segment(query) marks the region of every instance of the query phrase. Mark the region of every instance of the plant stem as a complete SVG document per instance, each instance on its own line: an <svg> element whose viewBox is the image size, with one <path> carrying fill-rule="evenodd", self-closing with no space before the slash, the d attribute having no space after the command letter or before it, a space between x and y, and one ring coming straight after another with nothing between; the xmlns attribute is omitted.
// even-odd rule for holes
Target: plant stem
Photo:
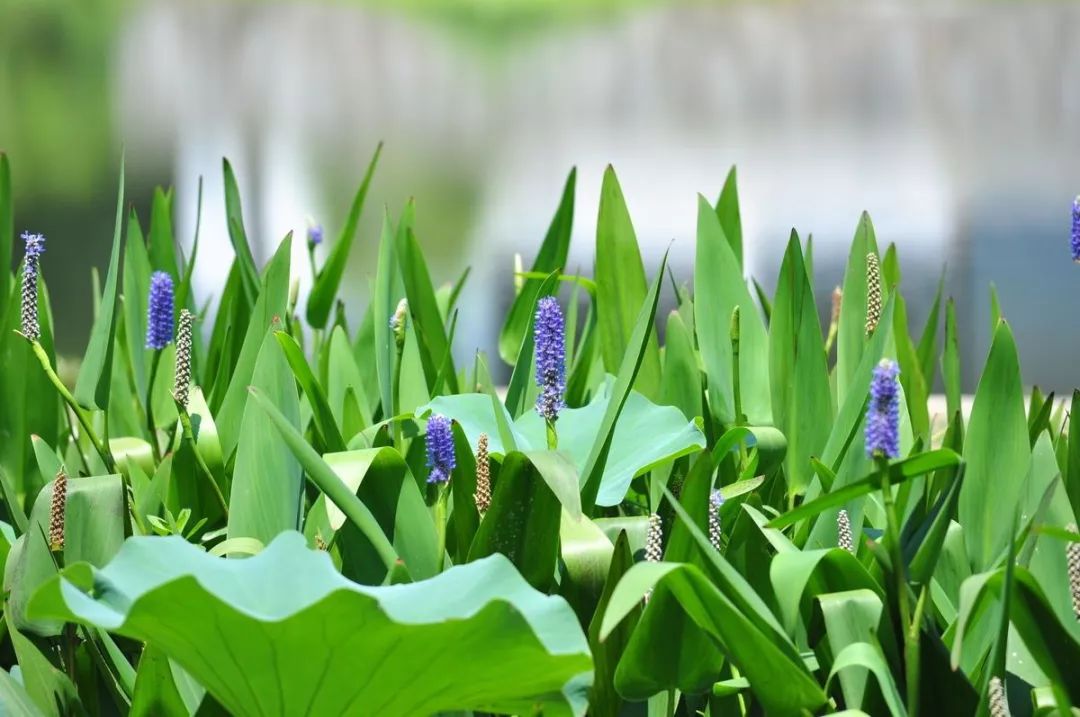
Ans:
<svg viewBox="0 0 1080 717"><path fill-rule="evenodd" d="M160 448L158 442L158 437L153 412L153 399L155 382L161 357L161 350L155 350L152 357L147 392L145 399L145 413L147 425L153 456L156 463L160 463L161 459Z"/></svg>
<svg viewBox="0 0 1080 717"><path fill-rule="evenodd" d="M741 426L745 424L742 407L740 361L740 336L741 332L739 308L737 305L732 314L730 333L732 352L732 384L734 411L735 415L734 421L736 426ZM740 439L739 444L739 452L740 464L737 473L741 473L746 464L748 458L745 443Z"/></svg>
<svg viewBox="0 0 1080 717"><path fill-rule="evenodd" d="M555 421L550 419L545 419L546 429L547 446L548 450L557 450L558 440L556 429Z"/></svg>
<svg viewBox="0 0 1080 717"><path fill-rule="evenodd" d="M229 515L228 505L215 478L197 449L197 443L187 409L181 403L175 402L183 430L183 438L189 441L197 464L211 486L225 517Z"/></svg>
<svg viewBox="0 0 1080 717"><path fill-rule="evenodd" d="M47 376L63 399L75 413L83 430L101 458L107 469L111 472L115 471L115 462L106 444L98 437L91 424L89 416L82 408L61 380L52 367L50 359L44 349L38 341L30 341L30 344L42 367Z"/></svg>
<svg viewBox="0 0 1080 717"><path fill-rule="evenodd" d="M918 646L919 625L912 623L905 569L900 541L899 523L894 499L889 481L888 460L878 455L876 459L881 476L881 486L886 516L887 526L885 537L891 560L904 645L905 678L907 691L908 713L910 717L917 717L918 709L918 685L919 673Z"/></svg>
<svg viewBox="0 0 1080 717"><path fill-rule="evenodd" d="M438 491L438 495L434 507L434 517L437 534L437 545L436 566L437 572L442 572L444 564L446 539L447 507L447 501L449 493L448 487L444 484L439 486Z"/></svg>

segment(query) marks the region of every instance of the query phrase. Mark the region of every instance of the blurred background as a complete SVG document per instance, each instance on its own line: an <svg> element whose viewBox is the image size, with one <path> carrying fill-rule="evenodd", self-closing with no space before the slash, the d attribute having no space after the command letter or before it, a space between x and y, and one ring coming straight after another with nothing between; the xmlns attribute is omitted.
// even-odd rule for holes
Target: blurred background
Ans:
<svg viewBox="0 0 1080 717"><path fill-rule="evenodd" d="M44 265L57 315L58 348L73 355L83 350L90 327L90 266L107 264L121 150L126 148L128 195L145 222L154 185L174 185L178 236L192 240L198 179L204 177L204 203L197 290L202 301L220 292L231 256L224 219L221 157L230 157L240 182L248 231L261 261L289 230L304 232L309 214L335 238L376 142L386 142L346 281L352 316L358 318L368 299L382 206L396 214L411 195L418 203L418 231L436 281L453 281L468 264L475 268L463 296L456 351L467 358L478 345L493 355L499 324L513 292L513 253L531 263L572 165L580 170L570 270L591 271L601 173L610 161L619 175L650 274L670 243L677 278L692 277L696 192L715 201L730 165L737 165L749 270L771 290L790 227L814 236L816 284L824 317L861 210L871 212L881 247L897 244L913 330L921 329L943 266L947 265L946 292L957 299L967 387L984 360L990 331L989 288L993 280L1020 345L1025 380L1060 393L1078 384L1074 357L1080 352L1079 269L1069 258L1070 205L1080 186L1080 6L1071 3L883 0L783 2L710 2L683 0L340 0L334 3L171 0L0 0L0 148L12 158L17 228L44 232L50 242Z"/></svg>

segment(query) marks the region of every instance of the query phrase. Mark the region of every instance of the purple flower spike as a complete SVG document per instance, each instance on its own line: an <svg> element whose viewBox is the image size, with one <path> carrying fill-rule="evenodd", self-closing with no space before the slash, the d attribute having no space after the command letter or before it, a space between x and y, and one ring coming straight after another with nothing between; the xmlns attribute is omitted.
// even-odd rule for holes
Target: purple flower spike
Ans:
<svg viewBox="0 0 1080 717"><path fill-rule="evenodd" d="M452 472L456 464L453 439L450 418L437 414L432 414L427 422L426 444L427 450L427 466L430 471L427 483L444 484L450 480Z"/></svg>
<svg viewBox="0 0 1080 717"><path fill-rule="evenodd" d="M891 459L899 456L899 416L900 400L898 379L899 369L896 363L884 358L874 370L870 391L870 403L867 414L865 436L866 453L870 457L882 456Z"/></svg>
<svg viewBox="0 0 1080 717"><path fill-rule="evenodd" d="M534 336L536 365L536 383L542 389L536 401L536 412L548 421L555 421L564 405L565 379L565 345L564 318L558 302L552 297L543 297L538 303L536 315Z"/></svg>
<svg viewBox="0 0 1080 717"><path fill-rule="evenodd" d="M151 277L148 298L148 319L146 337L146 349L161 350L173 339L174 300L174 286L172 278L166 271L155 271Z"/></svg>
<svg viewBox="0 0 1080 717"><path fill-rule="evenodd" d="M1073 201L1072 216L1071 241L1071 250L1073 261L1080 264L1080 195Z"/></svg>

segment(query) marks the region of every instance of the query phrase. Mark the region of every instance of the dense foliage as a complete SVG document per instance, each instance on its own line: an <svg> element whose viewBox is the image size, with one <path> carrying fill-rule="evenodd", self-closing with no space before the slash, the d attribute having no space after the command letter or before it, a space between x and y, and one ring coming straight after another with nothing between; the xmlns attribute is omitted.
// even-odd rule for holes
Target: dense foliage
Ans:
<svg viewBox="0 0 1080 717"><path fill-rule="evenodd" d="M173 233L171 192L156 193L146 233L120 188L110 264L99 282L91 337L71 388L55 372L46 238L14 232L9 163L0 155L0 252L20 268L0 274L0 475L4 588L0 709L4 714L283 715L483 713L603 715L1052 714L1080 705L1080 430L1068 422L1066 402L1023 389L1016 346L995 299L993 343L969 413L963 412L956 317L942 285L917 340L909 326L896 247L881 253L868 215L859 220L830 324L823 328L816 310L812 242L791 234L773 297L743 275L743 241L734 170L716 204L699 197L693 290L661 262L648 279L615 173L604 173L593 278L563 274L575 208L573 171L532 267L514 276L517 290L499 337L499 354L456 366L452 350L462 283L435 288L415 234L413 204L383 221L371 300L358 326L349 326L338 294L379 154L375 154L335 242L314 226L304 238L287 237L261 270L252 259L233 171L224 164L228 223L235 259L212 316L190 285L199 242L185 258ZM513 367L505 391L492 385L490 360ZM313 271L313 289L302 302L291 279ZM312 262L290 267L293 241L304 241ZM945 413L930 414L929 392L944 385ZM665 293L677 308L657 317Z"/></svg>

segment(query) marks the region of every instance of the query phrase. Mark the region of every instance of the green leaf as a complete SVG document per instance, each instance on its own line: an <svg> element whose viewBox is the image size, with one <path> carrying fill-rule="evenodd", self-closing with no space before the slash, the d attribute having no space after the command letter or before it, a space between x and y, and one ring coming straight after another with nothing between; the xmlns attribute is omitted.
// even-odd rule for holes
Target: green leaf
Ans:
<svg viewBox="0 0 1080 717"><path fill-rule="evenodd" d="M950 298L946 304L945 341L941 362L941 368L946 395L947 411L950 417L955 416L961 409L962 386L961 381L959 346L959 337L956 322L955 302Z"/></svg>
<svg viewBox="0 0 1080 717"><path fill-rule="evenodd" d="M229 501L228 538L254 538L266 544L282 531L299 528L300 502L303 480L299 463L291 450L272 432L267 430L265 415L258 405L249 400L243 414ZM258 388L266 399L273 402L282 416L295 430L299 430L300 410L293 374L275 335L268 333L264 338L251 379L252 386Z"/></svg>
<svg viewBox="0 0 1080 717"><path fill-rule="evenodd" d="M613 168L609 164L604 173L597 225L595 271L597 290L598 324L601 354L605 371L614 374L627 354L637 351L633 335L636 331L635 318L647 296L648 286L636 237L620 186ZM658 345L650 318L649 332L640 363L640 376L636 377L635 388L649 398L654 400L659 390L661 377ZM662 269L658 274L658 279L664 275Z"/></svg>
<svg viewBox="0 0 1080 717"><path fill-rule="evenodd" d="M661 403L679 408L688 420L702 415L701 378L693 343L693 335L677 311L672 311L668 316L665 334L666 343L664 351L663 368L660 397Z"/></svg>
<svg viewBox="0 0 1080 717"><path fill-rule="evenodd" d="M546 276L565 268L570 242L574 211L574 198L576 183L576 167L570 171L566 180L558 207L531 268L531 272ZM529 278L514 298L499 336L499 354L504 361L513 365L523 341L529 334L528 328L532 319L536 300L542 296L541 291L543 279Z"/></svg>
<svg viewBox="0 0 1080 717"><path fill-rule="evenodd" d="M889 667L879 647L866 642L857 642L847 646L837 655L830 672L826 687L831 684L834 678L848 670L854 669L859 671L868 670L875 678L893 717L906 717L907 713L903 700Z"/></svg>
<svg viewBox="0 0 1080 717"><path fill-rule="evenodd" d="M227 392L216 415L216 422L224 457L231 456L237 445L241 430L241 421L247 401L247 389L251 382L257 359L268 333L276 322L286 315L290 265L291 233L282 242L267 267L263 283L253 310L236 364L228 374L229 380Z"/></svg>
<svg viewBox="0 0 1080 717"><path fill-rule="evenodd" d="M923 376L919 358L909 334L906 303L898 290L896 290L894 320L892 325L897 354L897 359L900 369L900 378L914 436L928 442L930 437L930 420L927 403L929 395L927 384Z"/></svg>
<svg viewBox="0 0 1080 717"><path fill-rule="evenodd" d="M145 348L148 294L152 269L150 260L137 216L133 210L128 221L124 252L123 277L123 321L129 361L134 378L136 393L135 400L144 403L148 388L149 351Z"/></svg>
<svg viewBox="0 0 1080 717"><path fill-rule="evenodd" d="M383 588L359 586L338 575L327 555L307 549L302 536L289 532L279 537L257 556L244 560L220 560L177 538L132 538L109 566L96 573L88 565L73 566L35 597L34 614L95 625L156 645L189 672L230 712L237 715L296 714L426 714L456 710L525 713L537 708L551 714L583 714L591 664L587 642L571 610L562 599L546 597L532 590L500 555L453 568L429 581ZM107 595L88 594L92 584L110 584Z"/></svg>
<svg viewBox="0 0 1080 717"><path fill-rule="evenodd" d="M0 257L4 263L3 268L0 272L0 317L6 314L7 304L12 294L13 285L11 273L7 268L13 265L14 217L10 164L6 153L0 151Z"/></svg>
<svg viewBox="0 0 1080 717"><path fill-rule="evenodd" d="M118 550L124 538L122 486L119 475L68 478L64 529L65 545L63 557L69 562L86 561L96 565L105 565ZM57 634L60 630L60 624L31 622L26 618L25 608L35 590L46 580L57 573L54 558L47 543L54 481L50 481L39 493L31 512L27 531L13 545L5 567L4 586L10 591L4 617L17 628L47 635Z"/></svg>
<svg viewBox="0 0 1080 717"><path fill-rule="evenodd" d="M561 507L558 499L527 455L512 451L504 458L493 493L491 506L480 523L469 552L470 561L497 553L507 556L525 579L536 588L543 590L549 588L554 578L558 553Z"/></svg>
<svg viewBox="0 0 1080 717"><path fill-rule="evenodd" d="M15 680L8 672L0 669L0 707L5 715L12 717L41 717L46 714L39 709L19 681Z"/></svg>
<svg viewBox="0 0 1080 717"><path fill-rule="evenodd" d="M395 280L397 273L394 236L388 212L384 213L381 231L374 291L372 299L372 306L376 370L379 381L379 394L384 418L392 416L397 408L394 401L393 376L395 361L395 341L390 323L391 317L396 309Z"/></svg>
<svg viewBox="0 0 1080 717"><path fill-rule="evenodd" d="M177 686L168 658L160 648L148 644L140 656L131 708L131 717L187 717L190 713Z"/></svg>
<svg viewBox="0 0 1080 717"><path fill-rule="evenodd" d="M837 360L836 369L837 403L843 405L848 392L853 390L860 395L864 390L861 383L853 380L860 363L866 341L867 277L867 255L878 251L873 225L868 214L864 211L860 218L851 247L845 272L842 290L841 313L837 341Z"/></svg>
<svg viewBox="0 0 1080 717"><path fill-rule="evenodd" d="M1080 420L1070 420L1068 430L1068 445L1067 466L1063 478L1065 490L1072 508L1074 518L1080 523ZM1070 405L1070 416L1080 416L1080 390L1074 389Z"/></svg>
<svg viewBox="0 0 1080 717"><path fill-rule="evenodd" d="M731 249L715 213L704 198L699 195L698 204L694 315L698 343L708 380L710 407L714 416L723 424L735 423L733 392L732 349L730 334L732 312L737 305L740 310L740 381L743 412L753 425L767 425L773 423L769 375L769 337L741 273L740 265Z"/></svg>
<svg viewBox="0 0 1080 717"><path fill-rule="evenodd" d="M307 301L306 316L309 325L315 328L324 328L345 271L350 251L355 237L366 196L383 146L381 141L377 146L360 185L354 197L346 222L338 239L331 250L313 285Z"/></svg>
<svg viewBox="0 0 1080 717"><path fill-rule="evenodd" d="M398 561L398 555L372 513L342 481L328 464L319 456L285 415L255 386L250 389L251 396L264 410L288 447L299 461L306 475L326 496L335 505L355 524L372 544L387 570Z"/></svg>
<svg viewBox="0 0 1080 717"><path fill-rule="evenodd" d="M933 389L935 381L934 366L935 360L938 355L938 329L940 322L940 312L945 280L945 269L943 269L932 306L928 314L918 345L917 352L920 369L929 390Z"/></svg>
<svg viewBox="0 0 1080 717"><path fill-rule="evenodd" d="M346 445L339 431L334 414L304 355L302 350L291 335L283 331L275 331L274 335L295 378L306 396L311 407L313 422L323 445L330 451L343 451ZM351 363L351 354L346 354L347 358ZM335 328L335 335L339 331Z"/></svg>
<svg viewBox="0 0 1080 717"><path fill-rule="evenodd" d="M1004 321L997 328L988 358L976 392L964 445L965 479L960 492L958 512L972 566L976 571L988 569L1012 539L1009 528L1023 489L1023 484L1031 457L1024 406L1023 388L1016 348L1010 328Z"/></svg>
<svg viewBox="0 0 1080 717"><path fill-rule="evenodd" d="M164 190L157 186L154 191L149 232L149 261L156 270L166 271L177 281L180 277L173 228L173 189ZM177 316L185 304L177 302L175 309Z"/></svg>
<svg viewBox="0 0 1080 717"><path fill-rule="evenodd" d="M786 435L788 444L784 471L790 495L803 494L812 474L809 457L819 455L829 437L833 416L832 398L822 335L816 306L804 263L798 236L793 231L782 263L770 326L769 347L770 384L772 391L772 408L777 427Z"/></svg>
<svg viewBox="0 0 1080 717"><path fill-rule="evenodd" d="M670 563L640 563L629 570L615 588L602 624L601 639L611 633L625 615L637 606L648 590L664 585L696 624L719 642L722 649L748 680L751 690L766 712L772 714L799 714L804 710L814 711L826 702L826 696L798 657L793 645L783 642L777 634L763 631L744 613L724 590L711 583L696 566Z"/></svg>
<svg viewBox="0 0 1080 717"><path fill-rule="evenodd" d="M396 241L398 263L408 300L409 310L419 342L428 389L431 390L435 387L440 365L450 357L450 345L428 269L419 244L410 226L399 226ZM450 393L458 393L456 373L452 367L448 374Z"/></svg>
<svg viewBox="0 0 1080 717"><path fill-rule="evenodd" d="M728 173L722 190L716 205L716 214L724 233L731 247L732 252L741 270L743 266L743 238L737 186L736 168L733 164Z"/></svg>
<svg viewBox="0 0 1080 717"><path fill-rule="evenodd" d="M415 480L401 455L394 448L384 447L327 454L322 458L352 493L371 511L383 533L388 537L414 579L425 579L438 573L435 524ZM324 512L330 529L339 532L339 545L342 551L343 573L350 578L366 584L381 584L386 575L385 566L381 564L377 547L352 523L347 521L347 515L330 501L321 500L313 507L309 517L320 511Z"/></svg>
<svg viewBox="0 0 1080 717"><path fill-rule="evenodd" d="M259 290L259 273L249 244L244 225L239 190L234 172L228 160L223 158L223 165L227 227L238 265L242 286L249 305L254 302Z"/></svg>
<svg viewBox="0 0 1080 717"><path fill-rule="evenodd" d="M33 702L38 711L30 714L42 714L51 717L65 717L70 714L81 714L83 710L75 687L67 676L52 665L47 657L36 647L32 641L22 634L8 621L8 630L14 652L19 666L25 693Z"/></svg>
<svg viewBox="0 0 1080 717"><path fill-rule="evenodd" d="M112 366L117 318L116 305L118 296L119 268L123 225L124 185L124 163L122 159L114 231L110 261L100 305L92 329L88 345L82 360L73 396L86 409L106 409L109 404L109 393L112 377Z"/></svg>
<svg viewBox="0 0 1080 717"><path fill-rule="evenodd" d="M615 670L637 623L638 616L635 612L629 620L624 620L601 641L600 636L601 625L612 595L621 579L634 563L626 533L621 530L615 542L602 592L588 629L589 641L594 660L595 673L593 686L589 696L590 713L598 717L619 717L622 701L613 684Z"/></svg>

